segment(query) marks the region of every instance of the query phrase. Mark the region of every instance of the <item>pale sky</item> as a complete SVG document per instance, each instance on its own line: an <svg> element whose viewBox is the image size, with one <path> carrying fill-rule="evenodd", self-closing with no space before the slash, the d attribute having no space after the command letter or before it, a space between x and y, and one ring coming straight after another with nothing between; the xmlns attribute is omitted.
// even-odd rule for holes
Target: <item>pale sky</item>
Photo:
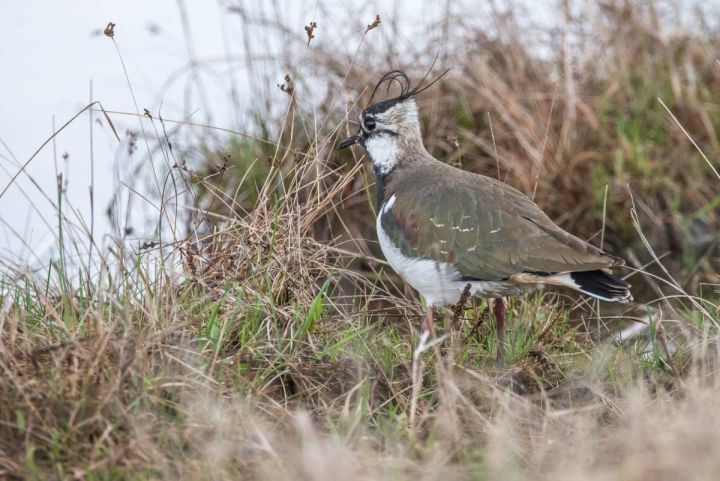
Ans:
<svg viewBox="0 0 720 481"><path fill-rule="evenodd" d="M170 0L125 0L121 1L75 0L46 0L25 2L1 2L0 7L0 138L10 151L0 144L0 191L23 163L51 135L53 122L59 127L88 103L92 80L93 99L101 101L105 109L132 112L136 110L113 42L101 33L109 20L116 24L116 40L125 61L140 111L146 107L156 114L161 104L165 118L182 118L184 110L196 111L194 119L205 122L210 109L215 125L232 128L240 127L228 99L230 81L218 76L205 78L207 107L197 98L186 99L188 53L178 3ZM84 114L67 128L30 163L25 171L40 185L38 190L24 174L0 199L0 257L13 252L31 261L22 245L26 241L40 254L52 247L55 241L47 226L55 227L57 223L53 210L39 190L56 200L55 159L68 182L68 201L89 223L90 147L89 114ZM238 15L228 13L218 2L189 0L185 4L192 34L194 51L198 59L220 59L240 53ZM94 123L94 139L96 219L98 233L108 232L104 212L114 187L112 164L126 160L108 128ZM138 129L138 119L112 117L122 139L127 127ZM176 79L168 90L162 87L170 77ZM120 171L127 174L132 166L120 165ZM292 9L287 9L287 20L291 21ZM67 163L61 158L68 153Z"/></svg>

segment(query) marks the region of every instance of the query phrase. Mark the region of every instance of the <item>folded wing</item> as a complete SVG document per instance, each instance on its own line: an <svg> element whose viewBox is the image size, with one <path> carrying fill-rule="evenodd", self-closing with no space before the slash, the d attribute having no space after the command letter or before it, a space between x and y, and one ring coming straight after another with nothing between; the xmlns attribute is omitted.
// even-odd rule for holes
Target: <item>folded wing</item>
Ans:
<svg viewBox="0 0 720 481"><path fill-rule="evenodd" d="M559 228L525 195L505 184L483 176L466 176L453 183L432 183L432 175L418 175L415 179L427 179L422 186L397 186L404 194L397 197L392 207L382 212L382 227L405 255L453 263L463 278L491 281L504 280L521 273L550 274L567 272L601 270L622 265L623 261L607 254Z"/></svg>

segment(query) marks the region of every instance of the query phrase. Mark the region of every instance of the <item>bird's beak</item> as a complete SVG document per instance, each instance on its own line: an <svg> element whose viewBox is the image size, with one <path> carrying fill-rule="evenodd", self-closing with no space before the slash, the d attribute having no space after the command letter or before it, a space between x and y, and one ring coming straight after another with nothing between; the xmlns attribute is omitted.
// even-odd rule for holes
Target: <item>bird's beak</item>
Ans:
<svg viewBox="0 0 720 481"><path fill-rule="evenodd" d="M359 132L358 134L354 135L343 140L338 144L338 149L341 150L346 148L357 143L361 140L361 136Z"/></svg>

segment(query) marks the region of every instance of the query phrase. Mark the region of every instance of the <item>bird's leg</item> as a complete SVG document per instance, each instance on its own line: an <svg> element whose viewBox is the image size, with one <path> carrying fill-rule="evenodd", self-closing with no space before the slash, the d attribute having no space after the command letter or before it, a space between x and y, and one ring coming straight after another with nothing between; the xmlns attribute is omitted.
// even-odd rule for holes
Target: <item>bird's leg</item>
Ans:
<svg viewBox="0 0 720 481"><path fill-rule="evenodd" d="M427 334L428 337L432 337L433 330L434 308L433 306L428 306L427 309L425 318L423 322L422 328L422 332Z"/></svg>
<svg viewBox="0 0 720 481"><path fill-rule="evenodd" d="M506 306L504 298L498 298L494 300L493 313L496 319L497 341L497 348L496 361L498 365L504 365L504 334L506 315Z"/></svg>

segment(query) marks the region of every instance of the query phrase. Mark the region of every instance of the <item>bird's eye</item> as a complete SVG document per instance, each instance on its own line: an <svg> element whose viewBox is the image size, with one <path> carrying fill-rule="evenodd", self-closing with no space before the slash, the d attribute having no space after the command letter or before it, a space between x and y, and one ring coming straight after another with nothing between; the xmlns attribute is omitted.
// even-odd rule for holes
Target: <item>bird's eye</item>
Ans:
<svg viewBox="0 0 720 481"><path fill-rule="evenodd" d="M369 117L364 119L364 126L367 131L371 131L375 129L376 127L376 123L375 119Z"/></svg>

